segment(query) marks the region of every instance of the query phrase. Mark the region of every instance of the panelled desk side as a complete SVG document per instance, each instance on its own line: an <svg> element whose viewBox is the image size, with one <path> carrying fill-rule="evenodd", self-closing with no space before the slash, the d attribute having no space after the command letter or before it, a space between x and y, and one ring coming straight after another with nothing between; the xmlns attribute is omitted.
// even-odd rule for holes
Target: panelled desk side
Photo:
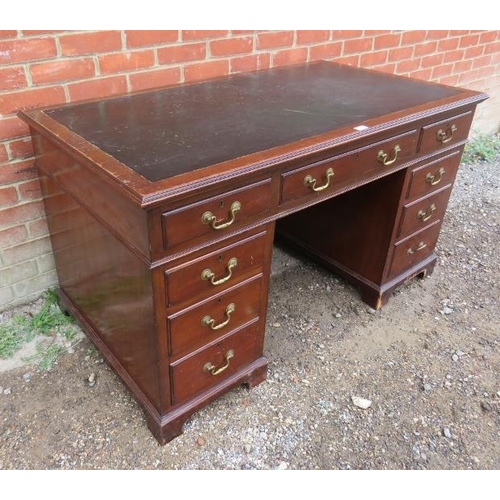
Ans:
<svg viewBox="0 0 500 500"><path fill-rule="evenodd" d="M267 363L263 350L272 249L275 233L358 286L363 300L376 309L387 301L394 289L413 277L431 273L436 261L435 246L475 108L487 95L326 63L319 63L228 78L94 103L61 107L60 116L52 110L33 110L19 113L31 128L59 281L61 302L76 318L144 408L149 428L162 445L181 433L188 416L242 382L253 386L265 380ZM203 140L204 120L156 109L165 96L201 95L199 105L205 104L207 91L214 100L244 95L247 102L262 93L261 79L269 89L281 88L269 124L279 117L285 130L263 137L263 143L276 142L266 149L259 149L259 134L266 134L266 122L250 120L263 109L249 101L245 124L253 145L236 135L233 143L213 152L222 161L191 170L180 162L176 175L150 181L144 175L156 176L154 169L140 174L113 150L124 138L105 136L106 142L81 129L97 110L105 130L111 120L126 120L133 103L150 103L165 125L176 119L177 131L197 129L200 158L212 155ZM337 75L353 85L335 89L339 109L356 107L360 96L352 93L357 81L377 84L373 109L365 102L362 123L345 116L345 123L331 129L305 82L321 93ZM392 89L415 89L419 100L406 107L403 91L397 109L388 101L389 114L365 115L384 108L384 81ZM312 114L303 125L318 132L280 145L280 140L302 131L300 122L287 127L291 112ZM232 128L237 117L227 118L222 108L213 109L218 123ZM289 82L291 106L282 118L284 83ZM158 161L146 147L143 156L130 153L131 161ZM74 116L87 116L79 125L72 125ZM145 114L134 115L135 122L152 118ZM238 155L237 147L254 149Z"/></svg>

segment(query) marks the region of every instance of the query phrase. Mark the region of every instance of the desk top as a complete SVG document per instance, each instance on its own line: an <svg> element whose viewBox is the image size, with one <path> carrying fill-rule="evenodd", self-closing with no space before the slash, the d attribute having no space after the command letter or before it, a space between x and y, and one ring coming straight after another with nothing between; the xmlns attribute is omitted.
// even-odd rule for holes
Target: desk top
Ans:
<svg viewBox="0 0 500 500"><path fill-rule="evenodd" d="M359 125L368 120L386 114L459 94L459 89L428 84L422 81L399 78L371 71L364 71L344 65L321 62L302 66L288 67L237 75L200 83L168 88L134 95L75 105L47 111L47 114L149 180L153 182L253 153L290 143L349 125Z"/></svg>
<svg viewBox="0 0 500 500"><path fill-rule="evenodd" d="M21 111L19 116L41 134L63 146L65 150L112 182L130 198L144 207L164 200L245 176L266 172L275 165L310 156L354 140L368 143L374 135L424 118L475 104L488 97L478 92L327 62L312 63L234 75L198 83L186 84L124 96L90 101L53 108Z"/></svg>

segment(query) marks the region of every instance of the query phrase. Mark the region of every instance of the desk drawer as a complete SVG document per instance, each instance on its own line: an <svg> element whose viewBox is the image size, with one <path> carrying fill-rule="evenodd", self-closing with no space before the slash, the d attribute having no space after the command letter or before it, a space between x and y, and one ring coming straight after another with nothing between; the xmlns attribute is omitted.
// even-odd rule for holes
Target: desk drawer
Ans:
<svg viewBox="0 0 500 500"><path fill-rule="evenodd" d="M374 175L384 172L391 168L401 165L415 154L417 135L417 131L412 131L387 139L363 148L357 149L336 157L302 167L282 174L281 204L297 199L317 197L321 194L326 194L360 183Z"/></svg>
<svg viewBox="0 0 500 500"><path fill-rule="evenodd" d="M429 194L445 186L453 183L457 172L461 157L462 149L458 149L449 155L415 169L412 171L407 196L410 199L416 199Z"/></svg>
<svg viewBox="0 0 500 500"><path fill-rule="evenodd" d="M262 282L262 275L259 275L216 296L173 315L168 318L170 337L170 353L174 358L199 348L259 317Z"/></svg>
<svg viewBox="0 0 500 500"><path fill-rule="evenodd" d="M163 239L165 248L171 248L198 237L218 236L246 223L251 217L269 212L271 200L271 180L267 179L243 188L227 192L178 209L163 213L162 218Z"/></svg>
<svg viewBox="0 0 500 500"><path fill-rule="evenodd" d="M167 302L168 306L181 303L189 299L192 303L193 299L199 296L216 294L234 285L242 280L262 270L264 262L267 243L266 238L266 232L262 232L230 245L219 248L199 258L165 271L165 278L167 293Z"/></svg>
<svg viewBox="0 0 500 500"><path fill-rule="evenodd" d="M431 195L411 203L406 204L403 208L402 218L398 233L398 236L405 236L421 229L437 220L442 219L446 210L449 197L451 193L451 186L449 185Z"/></svg>
<svg viewBox="0 0 500 500"><path fill-rule="evenodd" d="M170 365L172 397L174 403L184 401L194 396L204 390L221 382L255 360L259 355L259 321L255 321L214 344L198 351Z"/></svg>
<svg viewBox="0 0 500 500"><path fill-rule="evenodd" d="M433 252L438 238L441 225L441 221L437 221L425 229L406 238L400 241L394 245L394 249L390 272L390 277L395 276L412 267L431 255Z"/></svg>
<svg viewBox="0 0 500 500"><path fill-rule="evenodd" d="M469 112L451 117L445 120L440 121L423 127L421 137L419 148L419 153L424 154L435 152L442 148L450 146L467 139L472 121L473 114L470 110Z"/></svg>

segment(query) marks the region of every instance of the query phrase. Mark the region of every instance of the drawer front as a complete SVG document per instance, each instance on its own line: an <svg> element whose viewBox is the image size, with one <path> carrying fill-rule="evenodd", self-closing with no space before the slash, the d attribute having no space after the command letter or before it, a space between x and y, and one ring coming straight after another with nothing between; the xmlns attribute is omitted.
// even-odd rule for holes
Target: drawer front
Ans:
<svg viewBox="0 0 500 500"><path fill-rule="evenodd" d="M219 383L254 361L262 354L258 352L259 322L255 322L246 326L227 337L201 350L170 365L172 396L174 403L182 402L194 396L204 390Z"/></svg>
<svg viewBox="0 0 500 500"><path fill-rule="evenodd" d="M441 221L436 221L435 223L423 230L395 244L390 272L390 277L397 276L402 272L416 265L428 257L433 253L438 238L441 225Z"/></svg>
<svg viewBox="0 0 500 500"><path fill-rule="evenodd" d="M269 212L271 201L271 180L268 179L237 190L227 192L173 211L167 212L162 215L162 225L165 248L171 248L198 237L218 236L246 223L252 217Z"/></svg>
<svg viewBox="0 0 500 500"><path fill-rule="evenodd" d="M437 220L441 220L445 213L447 206L449 197L451 193L451 187L449 185L434 194L405 205L403 208L402 218L398 233L399 237L406 236L427 226Z"/></svg>
<svg viewBox="0 0 500 500"><path fill-rule="evenodd" d="M449 184L453 184L461 158L462 148L445 157L415 169L411 173L410 183L407 194L407 198L412 199L416 199L429 194Z"/></svg>
<svg viewBox="0 0 500 500"><path fill-rule="evenodd" d="M247 323L259 317L262 280L262 274L255 277L212 298L199 303L168 318L170 337L170 356L177 357L186 354L229 333Z"/></svg>
<svg viewBox="0 0 500 500"><path fill-rule="evenodd" d="M251 275L261 271L264 263L266 244L266 232L261 232L251 237L228 246L220 248L195 260L166 271L165 275L168 306L181 303L188 299L192 302L195 297L218 293L232 286Z"/></svg>
<svg viewBox="0 0 500 500"><path fill-rule="evenodd" d="M450 146L467 139L472 121L473 114L470 110L469 112L452 117L448 119L431 124L422 128L421 141L420 139L419 153L424 154L435 152L442 148Z"/></svg>
<svg viewBox="0 0 500 500"><path fill-rule="evenodd" d="M384 172L391 168L399 166L415 154L417 135L415 130L374 144L364 148L354 150L342 155L297 169L282 174L281 202L283 203L297 199L318 197L322 194L327 194L360 182L370 177Z"/></svg>

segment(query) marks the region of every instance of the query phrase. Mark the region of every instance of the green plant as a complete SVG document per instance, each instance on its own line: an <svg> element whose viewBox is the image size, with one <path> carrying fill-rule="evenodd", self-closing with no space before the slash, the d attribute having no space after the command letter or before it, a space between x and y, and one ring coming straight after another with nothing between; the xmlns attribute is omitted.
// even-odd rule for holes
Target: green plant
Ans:
<svg viewBox="0 0 500 500"><path fill-rule="evenodd" d="M53 330L58 327L72 323L72 318L63 314L57 304L58 301L57 296L53 290L48 290L45 296L45 301L40 311L31 318L29 328L45 335L49 334Z"/></svg>
<svg viewBox="0 0 500 500"><path fill-rule="evenodd" d="M500 154L500 134L495 134L491 135L487 134L478 134L466 144L462 160L465 163L471 163L479 161L493 161L496 156Z"/></svg>
<svg viewBox="0 0 500 500"><path fill-rule="evenodd" d="M25 336L23 331L18 328L14 325L10 324L2 324L0 327L0 359L7 359L12 357L20 348L25 342Z"/></svg>

